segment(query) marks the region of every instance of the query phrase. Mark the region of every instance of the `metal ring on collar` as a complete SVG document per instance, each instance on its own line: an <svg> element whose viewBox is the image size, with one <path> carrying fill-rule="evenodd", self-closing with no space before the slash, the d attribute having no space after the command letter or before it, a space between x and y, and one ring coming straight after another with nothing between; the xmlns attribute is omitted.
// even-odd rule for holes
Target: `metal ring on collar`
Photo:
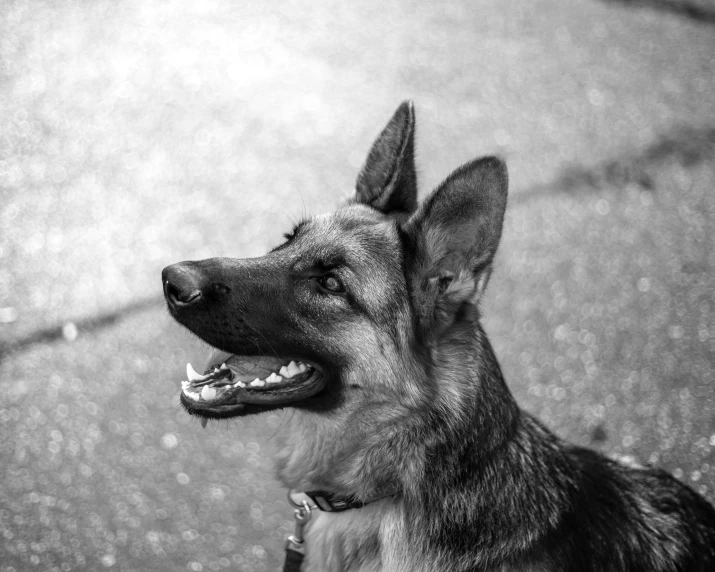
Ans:
<svg viewBox="0 0 715 572"><path fill-rule="evenodd" d="M316 505L313 499L305 493L289 490L287 494L289 504L295 508L301 509L305 509L305 503L307 503L309 509L320 509L319 505Z"/></svg>

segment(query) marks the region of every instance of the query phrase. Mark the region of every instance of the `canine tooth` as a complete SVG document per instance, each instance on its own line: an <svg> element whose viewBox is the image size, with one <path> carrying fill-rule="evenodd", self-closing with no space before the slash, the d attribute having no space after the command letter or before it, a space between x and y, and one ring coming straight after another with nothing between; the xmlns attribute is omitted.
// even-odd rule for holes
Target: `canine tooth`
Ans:
<svg viewBox="0 0 715 572"><path fill-rule="evenodd" d="M213 388L208 386L204 386L202 389L201 393L201 397L205 400L207 401L211 400L215 398L217 393L216 389Z"/></svg>
<svg viewBox="0 0 715 572"><path fill-rule="evenodd" d="M194 369L190 363L188 363L186 369L188 380L189 381L201 381L206 377L197 373Z"/></svg>
<svg viewBox="0 0 715 572"><path fill-rule="evenodd" d="M258 379L260 378L255 378L250 384L251 387L262 387L264 386L266 382L263 380Z"/></svg>
<svg viewBox="0 0 715 572"><path fill-rule="evenodd" d="M287 366L282 366L279 371L280 375L287 378L288 377L292 377L290 376L288 368L285 367Z"/></svg>
<svg viewBox="0 0 715 572"><path fill-rule="evenodd" d="M293 361L292 360L289 364L287 369L288 375L287 377L292 377L298 374L302 373L302 371L298 365Z"/></svg>

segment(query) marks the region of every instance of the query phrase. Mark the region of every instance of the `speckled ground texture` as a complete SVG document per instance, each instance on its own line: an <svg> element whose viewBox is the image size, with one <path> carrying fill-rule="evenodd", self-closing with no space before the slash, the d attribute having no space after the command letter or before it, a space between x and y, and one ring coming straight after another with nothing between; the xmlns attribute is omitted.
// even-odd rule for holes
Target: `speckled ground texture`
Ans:
<svg viewBox="0 0 715 572"><path fill-rule="evenodd" d="M715 497L715 98L714 18L715 2L559 0L379 1L203 2L5 0L0 12L0 572L95 570L148 571L275 570L292 514L272 473L272 452L286 413L200 426L179 408L178 395L186 361L201 363L205 348L170 320L161 303L160 270L168 263L217 255L252 257L275 245L294 219L331 208L347 194L370 143L401 99L416 101L421 192L427 192L460 163L481 154L498 152L509 160L512 196L502 245L485 310L485 322L518 402L567 439L665 467L713 501Z"/></svg>

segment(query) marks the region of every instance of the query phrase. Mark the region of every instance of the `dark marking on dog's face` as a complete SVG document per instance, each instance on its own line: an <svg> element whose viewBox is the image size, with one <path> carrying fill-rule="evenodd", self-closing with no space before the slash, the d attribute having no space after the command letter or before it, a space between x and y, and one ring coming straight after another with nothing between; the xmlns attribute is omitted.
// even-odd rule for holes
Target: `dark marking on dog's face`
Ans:
<svg viewBox="0 0 715 572"><path fill-rule="evenodd" d="M203 280L220 284L220 293L209 292L204 302L182 308L170 305L170 310L177 320L210 344L227 352L244 355L281 354L297 354L308 359L326 361L337 366L343 365L346 359L343 343L333 338L350 336L350 326L362 321L390 323L381 316L387 308L384 301L404 302L404 280L401 275L401 254L395 245L397 231L393 221L368 207L356 205L345 207L336 213L303 221L294 237L262 257L250 259L215 258L197 262L180 263L181 267L201 274ZM177 270L170 266L167 275Z"/></svg>

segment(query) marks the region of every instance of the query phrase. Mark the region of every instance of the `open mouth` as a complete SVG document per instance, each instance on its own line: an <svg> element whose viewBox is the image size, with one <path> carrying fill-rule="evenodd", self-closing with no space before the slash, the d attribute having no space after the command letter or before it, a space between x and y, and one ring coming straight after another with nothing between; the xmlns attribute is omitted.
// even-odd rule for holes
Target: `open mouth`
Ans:
<svg viewBox="0 0 715 572"><path fill-rule="evenodd" d="M241 356L214 349L208 357L203 375L196 372L191 364L187 364L187 380L182 381L181 403L192 413L202 416L202 425L206 426L207 418L222 418L251 413L278 407L313 396L323 389L325 377L316 365L297 359L262 356Z"/></svg>

